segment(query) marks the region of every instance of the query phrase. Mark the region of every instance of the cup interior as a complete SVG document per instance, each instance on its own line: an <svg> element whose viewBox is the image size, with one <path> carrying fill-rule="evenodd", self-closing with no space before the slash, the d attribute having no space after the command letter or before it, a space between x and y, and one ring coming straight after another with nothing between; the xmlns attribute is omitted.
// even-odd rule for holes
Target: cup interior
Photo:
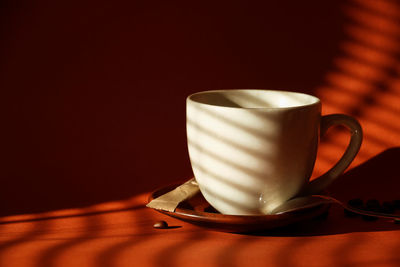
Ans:
<svg viewBox="0 0 400 267"><path fill-rule="evenodd" d="M238 108L290 108L315 104L319 102L318 98L310 95L294 92L269 90L253 89L233 89L231 90L224 90L208 91L196 93L188 97L189 100L203 104L225 107Z"/></svg>

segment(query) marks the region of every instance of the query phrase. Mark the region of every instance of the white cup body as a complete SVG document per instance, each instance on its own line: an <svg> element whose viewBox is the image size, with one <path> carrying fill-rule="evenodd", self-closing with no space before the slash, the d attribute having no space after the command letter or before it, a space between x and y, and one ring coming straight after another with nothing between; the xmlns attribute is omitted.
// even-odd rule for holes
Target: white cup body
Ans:
<svg viewBox="0 0 400 267"><path fill-rule="evenodd" d="M280 91L252 89L238 90L234 89L200 92L187 97L187 131L188 149L191 163L195 178L205 199L222 214L244 215L268 214L276 207L300 192L307 184L312 172L316 157L318 143L321 106L319 99L309 95L299 93Z"/></svg>

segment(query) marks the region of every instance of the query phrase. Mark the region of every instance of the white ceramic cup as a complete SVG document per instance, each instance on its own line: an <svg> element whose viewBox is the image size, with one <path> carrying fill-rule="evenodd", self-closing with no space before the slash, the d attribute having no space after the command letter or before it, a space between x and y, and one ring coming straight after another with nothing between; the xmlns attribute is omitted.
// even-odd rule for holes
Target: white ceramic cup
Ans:
<svg viewBox="0 0 400 267"><path fill-rule="evenodd" d="M354 118L340 114L321 116L321 103L318 98L307 94L283 91L252 89L232 89L200 92L190 95L187 99L187 135L189 155L195 178L205 199L216 209L223 214L244 215L268 214L276 207L293 197L305 194L316 194L324 189L347 168L358 152L362 141L362 130L360 125ZM322 134L331 126L337 124L343 125L351 131L350 144L339 162L324 175L310 182L309 181L315 163L320 133Z"/></svg>

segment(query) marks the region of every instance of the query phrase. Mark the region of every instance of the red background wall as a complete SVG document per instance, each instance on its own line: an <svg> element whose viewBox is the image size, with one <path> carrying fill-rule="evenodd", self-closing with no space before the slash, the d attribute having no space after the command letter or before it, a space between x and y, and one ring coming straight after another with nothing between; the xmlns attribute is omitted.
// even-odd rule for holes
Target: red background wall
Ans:
<svg viewBox="0 0 400 267"><path fill-rule="evenodd" d="M185 97L199 90L226 88L263 88L293 90L311 93L323 82L324 74L331 66L333 57L338 53L338 43L343 37L344 18L341 1L91 1L2 1L0 15L1 31L0 54L1 122L0 215L20 213L81 206L104 201L125 198L177 180L188 179L192 174L187 154L185 134Z"/></svg>

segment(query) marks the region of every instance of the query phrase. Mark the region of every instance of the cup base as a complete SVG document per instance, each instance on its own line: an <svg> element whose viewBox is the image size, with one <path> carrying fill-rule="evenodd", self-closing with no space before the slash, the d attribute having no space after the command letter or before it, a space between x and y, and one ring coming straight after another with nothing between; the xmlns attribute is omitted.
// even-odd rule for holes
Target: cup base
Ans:
<svg viewBox="0 0 400 267"><path fill-rule="evenodd" d="M286 226L317 217L328 211L330 204L322 204L309 209L303 210L299 212L291 212L279 215L225 215L220 213L210 206L210 205L204 198L200 192L193 197L179 204L175 211L171 212L159 210L156 211L198 226L218 231L238 233L244 233L266 231ZM168 192L180 185L181 184L175 184L173 185L165 186L151 193L148 200L150 202L151 200Z"/></svg>

